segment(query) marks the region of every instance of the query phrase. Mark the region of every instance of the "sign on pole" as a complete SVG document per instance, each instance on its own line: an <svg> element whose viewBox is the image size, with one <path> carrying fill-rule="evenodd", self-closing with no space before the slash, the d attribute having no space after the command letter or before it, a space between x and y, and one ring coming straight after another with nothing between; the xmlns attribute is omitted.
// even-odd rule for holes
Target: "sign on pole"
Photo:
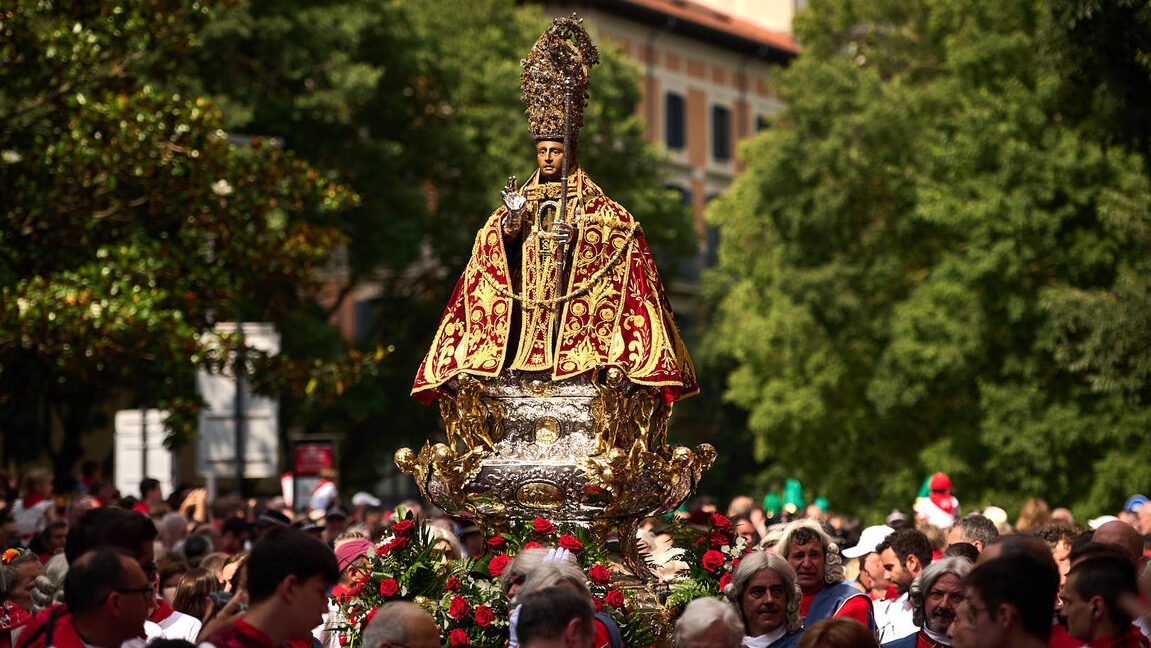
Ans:
<svg viewBox="0 0 1151 648"><path fill-rule="evenodd" d="M114 485L122 495L140 497L139 486L143 478L150 477L160 481L161 493L166 496L173 491L173 466L172 455L162 444L167 433L164 427L164 420L170 412L153 409L141 410L121 410L116 412L114 422Z"/></svg>
<svg viewBox="0 0 1151 648"><path fill-rule="evenodd" d="M232 478L236 473L236 381L232 363L228 363L227 368L219 373L211 373L202 369L197 372L197 388L205 403L199 414L198 426L197 473L206 478ZM246 382L242 396L244 429L244 477L249 478L262 478L278 476L278 401L252 393ZM270 323L244 323L242 325L244 348L275 354L280 350L280 336ZM237 333L235 322L221 322L214 327L219 334L230 335Z"/></svg>

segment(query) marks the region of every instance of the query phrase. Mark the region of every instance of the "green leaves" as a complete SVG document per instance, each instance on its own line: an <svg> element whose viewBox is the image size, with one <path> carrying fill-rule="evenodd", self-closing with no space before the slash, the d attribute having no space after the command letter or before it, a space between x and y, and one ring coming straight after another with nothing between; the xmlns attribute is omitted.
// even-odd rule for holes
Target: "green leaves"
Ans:
<svg viewBox="0 0 1151 648"><path fill-rule="evenodd" d="M342 239L330 222L357 202L356 195L286 152L268 148L258 139L241 148L227 141L222 115L207 101L165 90L162 79L195 45L195 33L213 14L200 2L121 2L114 6L53 8L22 0L0 17L0 119L13 126L0 132L0 184L9 190L0 211L0 297L0 411L15 419L30 417L47 426L44 408L66 413L66 443L56 458L67 470L78 451L78 435L91 429L90 408L124 389L146 404L173 409L169 441L176 446L192 433L197 403L194 382L195 369L214 361L202 335L218 320L242 316L283 325L288 313L311 301L316 268Z"/></svg>
<svg viewBox="0 0 1151 648"><path fill-rule="evenodd" d="M793 475L830 498L834 509L884 511L909 504L923 475L942 468L949 472L966 507L990 501L1011 505L1034 494L1093 513L1111 508L1139 483L1140 468L1117 478L1109 470L1115 446L1146 455L1148 439L1131 436L1127 421L1143 417L1145 320L1132 269L1145 263L1131 236L1143 230L1150 191L1140 171L1143 160L1103 146L1060 118L1070 107L1049 60L1039 55L1051 16L1035 4L991 5L960 0L920 3L862 0L847 3L814 1L795 23L806 51L780 77L781 96L789 105L771 128L743 148L747 171L708 213L724 233L720 267L707 278L717 315L707 342L709 352L733 364L725 397L747 409L758 459L769 463L760 480L771 485ZM1100 391L1140 395L1136 403L1107 396Z"/></svg>

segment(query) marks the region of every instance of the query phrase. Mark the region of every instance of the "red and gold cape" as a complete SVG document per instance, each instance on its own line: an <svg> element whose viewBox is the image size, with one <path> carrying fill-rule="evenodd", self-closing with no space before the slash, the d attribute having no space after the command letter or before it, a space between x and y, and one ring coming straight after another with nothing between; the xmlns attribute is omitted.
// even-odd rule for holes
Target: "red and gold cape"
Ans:
<svg viewBox="0 0 1151 648"><path fill-rule="evenodd" d="M568 178L569 222L578 227L563 296L555 295L557 268L550 240L528 227L523 236L520 273L522 292L515 292L505 244L520 245L518 241L505 241L501 223L507 208L499 207L478 232L470 259L448 303L429 350L414 381L412 396L426 404L440 395L442 385L461 372L480 377L495 377L503 368L551 372L553 381L570 378L600 367L617 367L634 383L658 388L665 403L699 392L692 362L677 327L651 253L636 220L622 206L608 198L580 168ZM521 190L527 200L524 218L530 222L545 200L559 197L559 183L539 183L538 170ZM516 348L508 350L514 319L520 321ZM558 335L554 334L556 309L560 309Z"/></svg>

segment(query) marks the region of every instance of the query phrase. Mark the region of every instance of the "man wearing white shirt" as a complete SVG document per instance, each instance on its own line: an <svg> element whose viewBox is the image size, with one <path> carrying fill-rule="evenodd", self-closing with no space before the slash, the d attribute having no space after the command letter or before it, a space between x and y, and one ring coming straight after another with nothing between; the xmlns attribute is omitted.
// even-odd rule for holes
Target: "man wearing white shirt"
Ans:
<svg viewBox="0 0 1151 648"><path fill-rule="evenodd" d="M932 546L926 535L916 529L906 528L893 532L877 547L888 578L896 588L900 597L890 604L885 612L883 625L879 627L878 638L881 644L915 634L919 627L914 623L912 608L908 593L913 580L932 562Z"/></svg>

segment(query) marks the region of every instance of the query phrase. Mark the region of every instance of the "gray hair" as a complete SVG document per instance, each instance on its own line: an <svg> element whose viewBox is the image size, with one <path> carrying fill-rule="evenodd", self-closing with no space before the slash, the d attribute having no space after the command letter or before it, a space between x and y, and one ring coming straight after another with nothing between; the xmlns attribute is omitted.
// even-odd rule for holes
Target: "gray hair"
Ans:
<svg viewBox="0 0 1151 648"><path fill-rule="evenodd" d="M13 559L10 563L3 565L2 574L2 581L3 586L0 591L10 592L16 581L16 568L20 565L40 560L38 555L30 550L25 549L20 551L19 555Z"/></svg>
<svg viewBox="0 0 1151 648"><path fill-rule="evenodd" d="M947 557L931 562L912 582L909 589L909 601L911 605L913 622L917 627L923 627L925 623L925 596L938 579L945 575L950 574L954 575L962 581L971 570L972 566L971 562L961 557Z"/></svg>
<svg viewBox="0 0 1151 648"><path fill-rule="evenodd" d="M689 648L694 641L706 632L717 620L722 622L727 631L728 639L727 644L728 648L739 648L744 634L744 626L740 613L732 604L709 597L703 597L690 601L675 625L673 637L675 648Z"/></svg>
<svg viewBox="0 0 1151 648"><path fill-rule="evenodd" d="M380 607L364 631L361 643L364 648L377 648L385 641L393 644L402 645L409 640L409 620L418 616L426 616L431 620L430 614L413 603L402 601L393 601Z"/></svg>
<svg viewBox="0 0 1151 648"><path fill-rule="evenodd" d="M724 589L724 595L739 614L742 624L746 629L746 621L743 617L741 600L752 577L757 573L766 569L773 571L780 577L788 594L787 599L787 632L791 633L799 630L802 626L800 615L800 605L802 593L796 581L796 576L794 571L785 559L774 553L756 551L743 557L732 573L732 580Z"/></svg>
<svg viewBox="0 0 1151 648"><path fill-rule="evenodd" d="M455 560L462 557L462 549L458 537L453 533L443 528L438 525L429 523L424 527L431 539L431 544L434 545L438 542L442 541L447 542L450 548L449 559Z"/></svg>
<svg viewBox="0 0 1151 648"><path fill-rule="evenodd" d="M46 563L44 573L37 577L33 582L30 592L33 603L33 614L64 601L63 583L68 569L68 563L64 554L56 554Z"/></svg>
<svg viewBox="0 0 1151 648"><path fill-rule="evenodd" d="M564 584L571 584L579 594L591 602L592 598L586 582L586 577L583 571L574 563L567 561L560 562L544 562L528 574L521 589L517 594L515 603L526 594L553 586Z"/></svg>
<svg viewBox="0 0 1151 648"><path fill-rule="evenodd" d="M838 545L820 526L817 522L809 519L800 519L792 522L788 525L775 548L778 554L787 559L790 553L792 541L797 540L803 543L809 542L812 537L818 538L824 550L825 568L825 576L824 580L826 584L836 584L844 582L846 578L841 554Z"/></svg>
<svg viewBox="0 0 1151 648"><path fill-rule="evenodd" d="M541 565L548 552L546 548L538 547L525 549L516 554L499 577L499 585L504 594L507 595L514 581L519 577L526 578L536 568Z"/></svg>

